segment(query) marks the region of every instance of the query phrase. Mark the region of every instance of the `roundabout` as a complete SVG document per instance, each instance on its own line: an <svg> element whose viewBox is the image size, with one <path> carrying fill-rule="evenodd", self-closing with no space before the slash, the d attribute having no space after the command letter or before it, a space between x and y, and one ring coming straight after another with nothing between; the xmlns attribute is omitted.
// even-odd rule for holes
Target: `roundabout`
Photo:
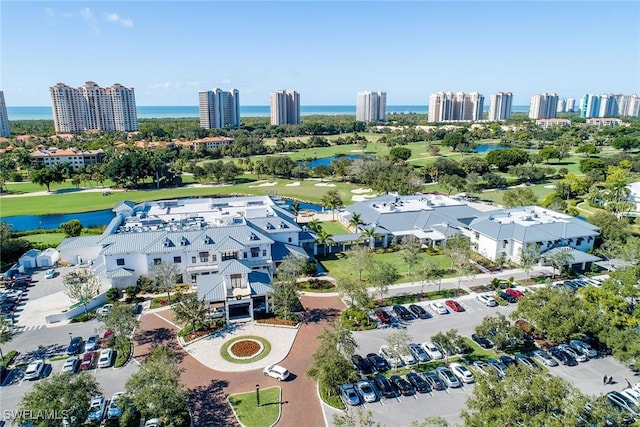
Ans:
<svg viewBox="0 0 640 427"><path fill-rule="evenodd" d="M271 343L264 338L252 335L245 335L236 337L225 342L220 349L220 354L223 359L229 362L234 363L243 364L255 362L260 360L267 356L271 351Z"/></svg>

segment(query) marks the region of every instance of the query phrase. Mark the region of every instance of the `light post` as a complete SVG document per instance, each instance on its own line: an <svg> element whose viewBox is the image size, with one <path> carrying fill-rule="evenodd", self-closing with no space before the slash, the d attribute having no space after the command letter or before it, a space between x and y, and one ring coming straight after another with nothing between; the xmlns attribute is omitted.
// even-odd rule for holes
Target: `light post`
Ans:
<svg viewBox="0 0 640 427"><path fill-rule="evenodd" d="M256 384L256 403L258 407L260 406L259 387L260 387L259 384Z"/></svg>
<svg viewBox="0 0 640 427"><path fill-rule="evenodd" d="M73 334L71 333L73 332L69 332L69 341L71 342Z"/></svg>

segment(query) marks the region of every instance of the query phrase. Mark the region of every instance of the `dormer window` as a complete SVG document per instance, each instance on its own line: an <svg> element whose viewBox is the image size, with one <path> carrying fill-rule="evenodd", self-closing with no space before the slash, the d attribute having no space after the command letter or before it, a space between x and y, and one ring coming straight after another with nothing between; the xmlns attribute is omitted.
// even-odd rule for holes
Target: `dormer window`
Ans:
<svg viewBox="0 0 640 427"><path fill-rule="evenodd" d="M209 245L214 243L212 238L210 236L206 235L203 239L203 244Z"/></svg>
<svg viewBox="0 0 640 427"><path fill-rule="evenodd" d="M271 230L275 229L275 227L269 222L267 222L266 225L266 229Z"/></svg>
<svg viewBox="0 0 640 427"><path fill-rule="evenodd" d="M254 233L249 233L248 238L251 241L259 240L258 236Z"/></svg>
<svg viewBox="0 0 640 427"><path fill-rule="evenodd" d="M185 246L189 244L189 242L187 238L186 237L182 237L180 241L180 245L183 246Z"/></svg>
<svg viewBox="0 0 640 427"><path fill-rule="evenodd" d="M171 240L169 238L165 238L164 242L163 243L164 247L169 247L173 245Z"/></svg>

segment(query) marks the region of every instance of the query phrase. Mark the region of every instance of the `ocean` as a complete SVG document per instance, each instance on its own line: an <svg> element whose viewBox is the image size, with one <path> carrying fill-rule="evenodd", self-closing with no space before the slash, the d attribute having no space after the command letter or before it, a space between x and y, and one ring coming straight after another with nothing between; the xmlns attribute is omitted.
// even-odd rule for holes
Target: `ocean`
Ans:
<svg viewBox="0 0 640 427"><path fill-rule="evenodd" d="M198 106L137 106L137 115L139 119L146 118L198 118ZM9 120L53 120L52 110L51 106L29 106L13 107L7 106L7 113ZM301 116L318 115L356 115L356 105L301 105ZM425 105L399 105L397 106L387 106L386 114L401 113L427 114L429 108ZM269 106L240 106L241 117L269 117ZM528 112L529 106L513 106L512 112ZM488 107L484 108L488 112Z"/></svg>

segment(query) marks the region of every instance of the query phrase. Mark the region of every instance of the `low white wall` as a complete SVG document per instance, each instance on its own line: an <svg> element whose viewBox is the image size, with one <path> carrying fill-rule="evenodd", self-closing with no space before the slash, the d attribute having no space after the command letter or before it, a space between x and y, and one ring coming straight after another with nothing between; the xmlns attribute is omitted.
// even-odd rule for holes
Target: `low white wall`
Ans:
<svg viewBox="0 0 640 427"><path fill-rule="evenodd" d="M51 314L44 317L47 323L57 323L57 322L69 320L84 313L85 311L84 305L79 305L73 309L62 313ZM93 310L106 303L107 299L106 293L104 293L99 295L87 303L87 311Z"/></svg>

